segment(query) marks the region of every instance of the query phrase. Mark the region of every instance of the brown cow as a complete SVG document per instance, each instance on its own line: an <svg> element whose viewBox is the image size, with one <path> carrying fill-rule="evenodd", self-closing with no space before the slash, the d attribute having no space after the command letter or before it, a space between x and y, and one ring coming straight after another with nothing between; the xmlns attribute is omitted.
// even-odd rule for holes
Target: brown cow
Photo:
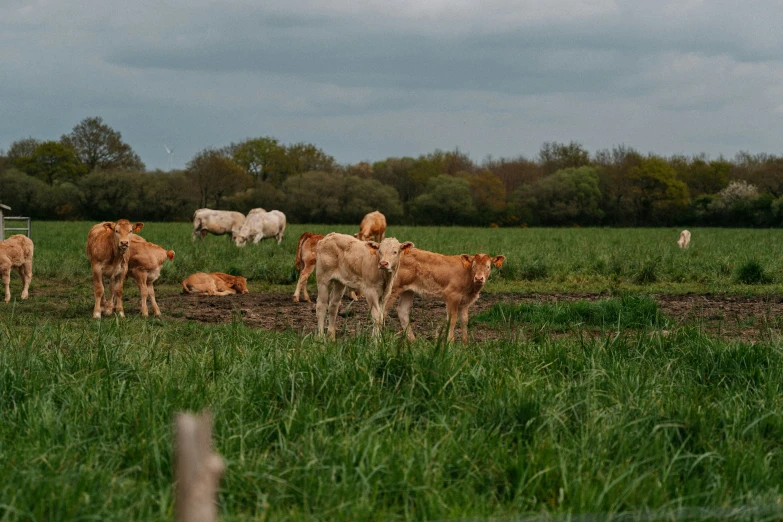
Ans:
<svg viewBox="0 0 783 522"><path fill-rule="evenodd" d="M0 273L5 289L5 302L9 302L11 298L10 287L10 276L12 268L16 268L23 282L23 288L21 294L21 299L27 299L29 287L32 277L32 268L34 248L33 242L27 237L20 234L10 236L6 241L0 241Z"/></svg>
<svg viewBox="0 0 783 522"><path fill-rule="evenodd" d="M174 251L165 249L138 236L132 236L128 266L128 270L138 285L140 294L140 309L142 317L148 317L147 299L149 295L155 317L160 317L161 313L156 301L154 288L153 284L159 276L162 266L167 259L173 261L175 255Z"/></svg>
<svg viewBox="0 0 783 522"><path fill-rule="evenodd" d="M360 231L353 236L360 240L370 240L371 238L380 243L384 239L387 226L385 217L380 211L375 211L365 215L360 224Z"/></svg>
<svg viewBox="0 0 783 522"><path fill-rule="evenodd" d="M362 291L367 300L373 320L373 336L379 335L384 321L384 312L400 263L401 255L410 251L413 246L412 242L399 243L396 238L386 238L380 243L369 241L361 241L349 235L332 233L323 238L317 245L316 273L318 289L316 309L319 335L323 336L324 326L328 310L329 319L328 332L331 339L335 339L336 325L336 318L340 301L347 286Z"/></svg>
<svg viewBox="0 0 783 522"><path fill-rule="evenodd" d="M492 265L499 268L505 262L505 256L499 255L492 258L486 254L448 256L423 250L415 249L402 259L389 303L389 309L399 295L401 297L396 308L403 329L412 341L415 337L409 325L409 315L415 294L425 297L445 299L449 326L448 340L453 341L457 315L460 318L463 342L467 342L468 336L467 329L469 308L478 297L481 290L489 277Z"/></svg>
<svg viewBox="0 0 783 522"><path fill-rule="evenodd" d="M116 222L103 222L95 225L89 230L86 249L88 259L91 264L95 302L93 313L93 318L100 318L102 312L109 315L116 309L120 316L125 317L122 303L123 283L127 273L131 238L134 232L138 232L144 227L143 223L137 223L133 225L126 219L122 219ZM110 300L106 301L103 280L104 276L110 279Z"/></svg>
<svg viewBox="0 0 783 522"><path fill-rule="evenodd" d="M310 232L305 232L300 236L297 248L295 262L295 267L300 273L299 278L293 299L294 302L299 302L300 291L304 293L304 301L311 302L307 289L307 282L316 265L316 246L324 236ZM358 300L358 295L351 289L350 294L351 299Z"/></svg>
<svg viewBox="0 0 783 522"><path fill-rule="evenodd" d="M233 276L225 273L215 272L209 274L200 272L188 276L182 283L183 293L189 294L212 295L222 296L234 294L245 294L249 293L247 286L247 279L241 276Z"/></svg>

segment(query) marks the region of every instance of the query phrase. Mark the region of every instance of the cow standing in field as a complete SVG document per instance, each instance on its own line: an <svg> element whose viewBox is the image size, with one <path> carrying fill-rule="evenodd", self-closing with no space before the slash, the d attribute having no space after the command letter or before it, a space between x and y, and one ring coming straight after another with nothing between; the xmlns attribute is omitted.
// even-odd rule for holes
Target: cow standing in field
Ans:
<svg viewBox="0 0 783 522"><path fill-rule="evenodd" d="M379 243L371 241L361 241L349 235L332 233L324 237L317 245L316 273L318 289L318 295L316 308L319 335L323 336L324 328L328 311L328 334L331 339L335 338L338 307L347 286L361 291L367 299L373 321L373 335L378 336L383 325L386 303L391 293L402 255L409 252L414 245L411 241L400 244L396 238L387 238Z"/></svg>
<svg viewBox="0 0 783 522"><path fill-rule="evenodd" d="M166 260L173 261L175 254L173 250L167 250L160 246L150 242L139 236L135 235L131 239L130 256L128 262L128 269L138 286L140 294L140 312L143 317L149 317L147 299L149 295L155 317L160 317L161 313L156 301L154 288L153 284L159 276L162 267Z"/></svg>
<svg viewBox="0 0 783 522"><path fill-rule="evenodd" d="M10 287L10 280L11 270L16 268L23 282L23 288L21 294L21 299L28 299L29 286L32 279L32 268L34 249L34 243L27 237L20 234L16 234L3 241L0 241L0 273L5 289L5 303L9 302L11 298Z"/></svg>
<svg viewBox="0 0 783 522"><path fill-rule="evenodd" d="M187 294L212 295L222 296L234 294L245 294L249 293L247 286L247 279L241 276L235 276L218 272L208 273L199 272L191 275L182 282L183 292Z"/></svg>
<svg viewBox="0 0 783 522"><path fill-rule="evenodd" d="M687 249L689 245L691 238L691 233L687 230L682 230L679 237L677 243L680 249Z"/></svg>
<svg viewBox="0 0 783 522"><path fill-rule="evenodd" d="M387 226L385 217L380 211L375 211L365 215L360 224L360 230L354 237L360 240L368 240L373 239L377 242L380 242L384 239Z"/></svg>
<svg viewBox="0 0 783 522"><path fill-rule="evenodd" d="M295 268L300 274L293 299L294 302L299 302L299 298L300 292L303 292L305 301L311 302L307 289L307 282L316 265L316 249L317 245L324 236L310 232L305 232L300 236L297 247L295 262ZM358 299L355 291L351 290L349 295L354 301Z"/></svg>
<svg viewBox="0 0 783 522"><path fill-rule="evenodd" d="M219 235L231 234L232 241L245 222L245 216L239 212L214 210L206 208L196 210L193 216L193 224L192 241L198 236L202 241L208 233Z"/></svg>
<svg viewBox="0 0 783 522"><path fill-rule="evenodd" d="M410 340L416 340L409 323L409 316L415 294L425 297L444 299L446 303L447 319L449 325L448 340L453 341L457 317L460 318L463 342L467 342L469 336L467 331L469 308L477 299L481 290L489 277L492 266L501 267L505 260L505 256L499 255L492 258L486 254L448 256L423 250L415 249L402 259L389 303L389 308L399 296L399 301L396 308L402 327Z"/></svg>
<svg viewBox="0 0 783 522"><path fill-rule="evenodd" d="M123 283L127 273L130 254L131 239L134 233L138 232L144 227L143 223L137 223L133 225L126 219L122 219L116 222L103 222L95 225L89 230L86 248L87 257L90 263L93 276L93 286L95 299L93 318L100 318L102 313L110 314L116 309L121 318L125 316L122 303ZM110 279L110 299L106 301L103 280L104 276Z"/></svg>
<svg viewBox="0 0 783 522"><path fill-rule="evenodd" d="M243 247L251 239L255 245L263 239L274 237L277 241L278 245L282 242L286 226L286 218L284 214L278 210L274 210L269 212L264 212L258 211L249 213L246 220L234 239L236 246Z"/></svg>

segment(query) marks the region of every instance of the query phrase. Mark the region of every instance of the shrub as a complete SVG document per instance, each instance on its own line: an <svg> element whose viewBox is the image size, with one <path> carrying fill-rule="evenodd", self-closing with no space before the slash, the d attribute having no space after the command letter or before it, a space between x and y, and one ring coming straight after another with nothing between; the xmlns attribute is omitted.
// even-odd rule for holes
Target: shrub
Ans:
<svg viewBox="0 0 783 522"><path fill-rule="evenodd" d="M739 267L735 276L735 281L742 284L763 284L770 283L771 279L764 269L760 262L754 259L750 259L744 263Z"/></svg>

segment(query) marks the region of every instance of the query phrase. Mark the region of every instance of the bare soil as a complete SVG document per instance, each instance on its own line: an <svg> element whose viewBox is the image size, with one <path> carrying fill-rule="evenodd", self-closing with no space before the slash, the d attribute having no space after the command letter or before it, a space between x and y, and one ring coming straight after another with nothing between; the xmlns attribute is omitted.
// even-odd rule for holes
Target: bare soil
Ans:
<svg viewBox="0 0 783 522"><path fill-rule="evenodd" d="M659 305L662 312L680 324L691 324L717 336L753 341L779 336L783 325L783 298L777 296L687 295L652 295ZM247 326L276 331L292 330L303 333L313 333L317 326L315 303L306 302L294 303L290 294L268 293L218 297L183 295L162 295L157 299L165 316L208 323L229 323L236 314ZM518 303L593 300L611 297L606 294L485 294L471 307L471 316L499 302ZM411 315L411 324L417 336L433 339L445 320L445 305L441 302L416 298ZM353 303L346 296L341 307L337 330L349 334L369 330L371 324L367 304L363 299ZM518 328L501 328L487 325L477 324L470 327L470 336L477 341L508 337L517 333ZM393 309L388 319L392 328L400 328L396 313ZM136 299L130 299L126 306L129 311L137 307ZM519 327L524 332L525 324Z"/></svg>

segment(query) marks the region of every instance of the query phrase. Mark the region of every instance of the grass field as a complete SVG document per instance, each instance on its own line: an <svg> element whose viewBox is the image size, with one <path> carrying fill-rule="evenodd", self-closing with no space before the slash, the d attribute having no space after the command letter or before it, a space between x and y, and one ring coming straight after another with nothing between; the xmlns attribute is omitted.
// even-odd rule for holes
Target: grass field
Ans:
<svg viewBox="0 0 783 522"><path fill-rule="evenodd" d="M172 518L171 423L176 410L210 408L215 416L215 446L228 464L219 495L222 520L414 520L594 514L601 520L617 516L672 520L688 512L692 518L779 519L783 517L783 347L777 322L760 341L748 343L723 337L665 314L647 292L781 293L783 231L694 230L691 250L676 249L677 230L390 228L391 234L424 248L451 253L484 251L508 256L507 265L489 281L488 292L558 292L616 290L619 296L594 302L498 304L472 319L503 332L497 339L465 345L424 339L409 345L389 330L380 344L359 335L328 343L293 331L277 332L248 328L238 316L224 324L204 324L164 315L164 320L142 320L128 303L129 318L92 321L88 265L83 254L87 223L34 223L36 254L30 300L0 306L0 520L164 520ZM332 227L291 226L281 248L269 241L239 251L224 237L191 244L189 224L151 224L141 235L178 252L174 262L165 265L158 294L175 294L180 279L196 270L221 270L249 276L251 292L293 292L295 242L302 230L327 231ZM754 261L761 267L763 284L741 284ZM20 286L15 273L11 289L17 297ZM126 293L132 299L135 286L129 281Z"/></svg>

